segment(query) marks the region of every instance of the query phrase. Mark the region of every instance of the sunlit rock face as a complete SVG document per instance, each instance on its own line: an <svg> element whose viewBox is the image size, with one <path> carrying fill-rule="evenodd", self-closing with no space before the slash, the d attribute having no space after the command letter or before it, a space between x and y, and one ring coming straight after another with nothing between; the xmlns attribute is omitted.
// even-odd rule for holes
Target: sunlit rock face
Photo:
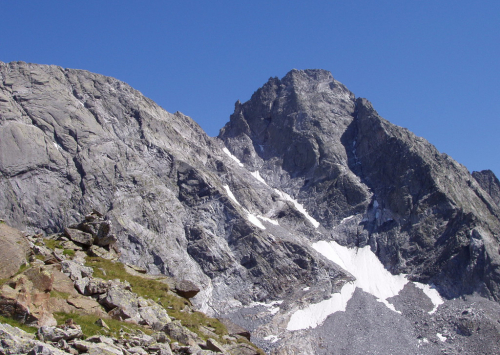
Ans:
<svg viewBox="0 0 500 355"><path fill-rule="evenodd" d="M387 353L432 354L460 349L468 353L498 353L498 306L500 282L498 180L491 172L470 174L467 169L436 149L424 139L381 118L367 100L358 98L324 70L292 70L283 79L272 78L245 103L236 102L234 113L217 138L209 138L193 120L180 113L170 114L121 81L89 72L19 62L0 65L0 217L17 228L47 233L58 232L96 208L114 226L124 261L146 268L150 273L163 273L194 282L201 290L192 301L204 311L228 318L252 332L252 340L274 354L333 354Z"/></svg>

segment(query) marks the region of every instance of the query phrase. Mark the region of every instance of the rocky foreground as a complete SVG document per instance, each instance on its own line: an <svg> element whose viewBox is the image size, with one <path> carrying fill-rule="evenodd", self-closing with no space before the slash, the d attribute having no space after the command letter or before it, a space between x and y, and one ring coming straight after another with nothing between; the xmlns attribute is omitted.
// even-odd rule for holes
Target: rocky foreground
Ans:
<svg viewBox="0 0 500 355"><path fill-rule="evenodd" d="M146 270L117 262L116 239L110 232L110 224L95 210L83 222L65 229L64 234L53 234L46 238L39 235L26 235L1 221L0 226L0 239L2 244L0 264L0 354L217 354L258 354L262 352L249 342L250 333L226 319L214 319L196 311L189 300L200 291L191 281L145 275Z"/></svg>

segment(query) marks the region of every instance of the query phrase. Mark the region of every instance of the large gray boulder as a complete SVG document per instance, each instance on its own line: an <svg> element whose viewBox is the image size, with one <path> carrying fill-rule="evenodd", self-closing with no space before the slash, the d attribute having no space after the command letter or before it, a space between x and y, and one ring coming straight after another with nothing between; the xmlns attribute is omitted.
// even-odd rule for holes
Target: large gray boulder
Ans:
<svg viewBox="0 0 500 355"><path fill-rule="evenodd" d="M27 262L27 259L30 249L28 242L24 237L19 230L9 227L6 223L0 222L0 241L1 245L0 252L0 279L5 279L11 277L17 272L18 272L20 267Z"/></svg>

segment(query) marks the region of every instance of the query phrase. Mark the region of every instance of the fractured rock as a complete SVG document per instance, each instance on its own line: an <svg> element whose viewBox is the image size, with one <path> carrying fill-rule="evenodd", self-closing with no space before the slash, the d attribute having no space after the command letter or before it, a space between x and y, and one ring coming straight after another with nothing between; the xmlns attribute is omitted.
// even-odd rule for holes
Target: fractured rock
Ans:
<svg viewBox="0 0 500 355"><path fill-rule="evenodd" d="M181 280L176 282L175 287L175 292L181 296L187 298L192 298L196 296L200 290L194 283L188 280Z"/></svg>
<svg viewBox="0 0 500 355"><path fill-rule="evenodd" d="M83 333L80 327L65 327L63 328L59 327L47 326L43 326L38 329L38 336L40 340L51 342L57 342L62 339L66 341L82 337Z"/></svg>
<svg viewBox="0 0 500 355"><path fill-rule="evenodd" d="M94 237L90 234L79 230L77 229L69 228L65 228L64 231L66 236L72 241L83 245L90 246L92 245L94 241Z"/></svg>

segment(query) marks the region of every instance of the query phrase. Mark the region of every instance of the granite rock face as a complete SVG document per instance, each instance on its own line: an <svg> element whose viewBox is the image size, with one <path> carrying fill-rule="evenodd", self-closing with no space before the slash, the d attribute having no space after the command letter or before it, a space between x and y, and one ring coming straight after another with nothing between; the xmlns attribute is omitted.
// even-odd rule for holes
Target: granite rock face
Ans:
<svg viewBox="0 0 500 355"><path fill-rule="evenodd" d="M230 121L221 131L219 136L233 154L252 169L257 170L269 185L296 197L327 231L329 237L345 245L360 247L369 244L388 270L396 274L405 273L415 280L435 284L445 296L452 297L477 291L498 301L498 284L500 280L500 260L496 247L500 231L500 210L494 198L497 186L490 174L480 181L488 181L488 186L477 182L466 169L445 154L441 154L427 141L381 118L366 99L358 99L325 70L293 71L289 73L281 80L271 79L244 104L237 103ZM358 214L363 218L354 230L344 231L341 220ZM479 243L478 250L473 249Z"/></svg>
<svg viewBox="0 0 500 355"><path fill-rule="evenodd" d="M282 79L272 78L245 103L236 102L234 113L217 138L208 137L194 121L178 112L170 114L132 88L115 79L83 71L18 62L0 65L0 217L15 227L45 233L62 232L64 226L84 239L106 246L110 243L121 251L121 260L157 274L162 273L195 283L201 290L191 301L204 311L221 316L251 331L253 341L275 354L355 353L399 350L383 346L395 334L404 339L406 352L434 354L441 350L438 342L419 339L422 322L439 321L427 309L391 310L366 291L358 287L345 311L332 314L318 326L293 331L286 325L297 312L326 301L357 279L341 262L334 262L314 246L319 242L335 242L342 247L370 249L393 275L406 274L409 280L432 285L445 299L474 294L489 306L488 321L500 298L500 280L498 179L491 173L469 173L467 169L433 147L426 140L381 118L367 100L358 98L324 70L293 70ZM347 324L357 324L380 343L358 343L349 350L336 348L335 334L347 334L340 329ZM446 320L431 331L456 332L462 305L450 305ZM447 336L451 349L467 348L470 353L479 352L468 339L485 335L473 328L471 335ZM409 303L425 305L431 301L421 291L394 296L393 305L403 305L404 295L411 294ZM76 224L92 211L106 222L103 226L87 220L86 226ZM359 321L363 309L380 321ZM104 237L107 222L115 228L110 240ZM489 340L497 342L492 330Z"/></svg>
<svg viewBox="0 0 500 355"><path fill-rule="evenodd" d="M472 175L483 189L483 190L487 192L496 203L500 207L500 182L491 170L484 170L479 172L473 172Z"/></svg>
<svg viewBox="0 0 500 355"><path fill-rule="evenodd" d="M13 226L33 232L58 233L65 226L75 225L92 210L98 209L114 227L122 260L146 268L152 273L161 273L192 281L203 289L194 300L205 311L219 311L257 300L273 299L304 284L315 284L327 294L350 277L340 268L324 260L309 246L305 236L315 232L292 205L268 186L260 182L224 152L221 141L207 136L195 122L180 113L170 114L127 85L115 79L83 71L18 62L1 65L0 182L0 215ZM279 214L286 223L278 226L261 219L267 212L269 221ZM81 243L90 243L91 233L82 235ZM298 223L300 228L288 229L282 225ZM263 224L275 230L270 234Z"/></svg>

